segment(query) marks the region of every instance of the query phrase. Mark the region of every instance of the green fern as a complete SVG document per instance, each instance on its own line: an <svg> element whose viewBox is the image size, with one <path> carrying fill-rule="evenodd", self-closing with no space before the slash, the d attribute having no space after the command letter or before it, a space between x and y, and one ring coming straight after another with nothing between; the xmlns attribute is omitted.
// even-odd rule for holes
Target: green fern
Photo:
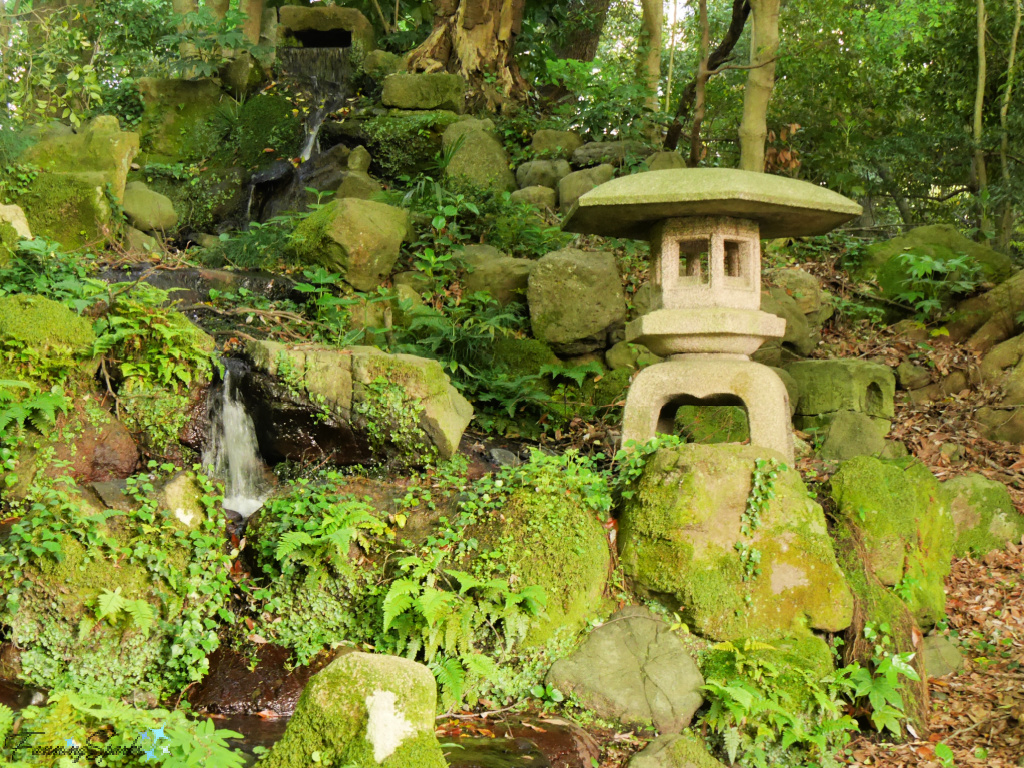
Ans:
<svg viewBox="0 0 1024 768"><path fill-rule="evenodd" d="M12 442L15 431L9 428L16 424L16 432L25 430L26 423L45 436L56 423L58 411L66 415L71 403L60 386L54 386L47 392L40 392L35 385L28 382L12 380L0 380L0 442Z"/></svg>

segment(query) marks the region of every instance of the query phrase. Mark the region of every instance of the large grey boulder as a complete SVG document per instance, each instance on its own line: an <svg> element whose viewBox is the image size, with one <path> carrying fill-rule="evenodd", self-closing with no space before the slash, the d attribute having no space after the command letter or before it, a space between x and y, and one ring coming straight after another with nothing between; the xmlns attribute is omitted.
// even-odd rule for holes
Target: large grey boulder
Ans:
<svg viewBox="0 0 1024 768"><path fill-rule="evenodd" d="M628 725L652 724L661 733L677 732L688 726L703 700L701 691L704 681L699 669L679 639L664 621L642 607L627 607L614 614L609 621L593 631L579 649L570 656L556 662L547 675L546 682L564 693L573 693L583 705L601 717L616 719Z"/></svg>
<svg viewBox="0 0 1024 768"><path fill-rule="evenodd" d="M542 186L556 189L559 181L571 172L571 168L567 160L536 160L523 163L516 171L516 179L520 188L525 188L533 186Z"/></svg>
<svg viewBox="0 0 1024 768"><path fill-rule="evenodd" d="M562 178L558 183L559 207L562 212L568 211L577 200L583 195L601 184L611 180L614 176L614 167L609 164L603 164L596 167L571 173Z"/></svg>
<svg viewBox="0 0 1024 768"><path fill-rule="evenodd" d="M574 166L585 167L608 163L614 166L621 166L630 158L641 159L646 157L649 152L641 142L626 140L615 141L589 142L576 149L572 155L572 162Z"/></svg>
<svg viewBox="0 0 1024 768"><path fill-rule="evenodd" d="M461 114L465 108L466 81L460 75L441 73L418 74L404 73L398 73L385 76L381 100L386 107L411 110L448 110Z"/></svg>
<svg viewBox="0 0 1024 768"><path fill-rule="evenodd" d="M390 272L399 255L401 245L407 236L409 227L408 211L384 204L352 197L332 201L301 222L293 233L293 246L297 257L303 264L319 264L342 273L346 282L358 290L365 291L375 289Z"/></svg>
<svg viewBox="0 0 1024 768"><path fill-rule="evenodd" d="M334 756L333 765L393 768L446 768L447 764L434 732L437 684L427 666L397 656L353 652L342 655L312 677L301 695L283 736L260 762L266 768L293 768L321 763L321 756Z"/></svg>
<svg viewBox="0 0 1024 768"><path fill-rule="evenodd" d="M509 168L510 159L500 141L489 131L481 129L468 129L460 123L454 123L446 129L442 139L442 145L445 150L455 148L445 171L446 178L463 179L479 187L498 192L517 190L515 176Z"/></svg>
<svg viewBox="0 0 1024 768"><path fill-rule="evenodd" d="M667 734L660 736L631 758L627 768L725 768L724 764L712 757L700 739L690 732L683 734Z"/></svg>
<svg viewBox="0 0 1024 768"><path fill-rule="evenodd" d="M586 252L575 249L565 249L547 254L537 262L529 277L527 294L534 337L550 344L556 354L570 356L583 354L608 347L608 335L624 325L626 309L622 285L614 255L606 252Z"/></svg>
<svg viewBox="0 0 1024 768"><path fill-rule="evenodd" d="M531 145L534 155L540 158L555 158L568 159L572 157L573 152L583 144L582 140L575 132L542 129L535 132L532 138Z"/></svg>
<svg viewBox="0 0 1024 768"><path fill-rule="evenodd" d="M177 223L178 216L174 209L172 201L164 195L149 189L143 182L134 181L127 184L125 188L123 206L125 214L129 222L136 228L145 232L151 231L164 232L171 231Z"/></svg>
<svg viewBox="0 0 1024 768"><path fill-rule="evenodd" d="M836 560L821 506L811 499L798 472L779 466L771 482L773 495L759 514L759 527L744 534L744 518L757 460L782 458L756 446L686 444L673 449L662 449L650 457L620 516L618 542L623 570L642 594L670 599L693 630L710 639L771 638L802 626L834 633L850 625L854 600ZM746 566L741 552L758 551L759 561Z"/></svg>

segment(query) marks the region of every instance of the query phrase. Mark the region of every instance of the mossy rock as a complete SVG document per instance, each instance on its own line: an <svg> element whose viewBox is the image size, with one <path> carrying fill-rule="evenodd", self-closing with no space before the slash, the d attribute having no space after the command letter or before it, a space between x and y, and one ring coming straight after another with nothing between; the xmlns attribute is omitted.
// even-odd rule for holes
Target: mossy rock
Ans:
<svg viewBox="0 0 1024 768"><path fill-rule="evenodd" d="M403 175L427 171L442 148L442 134L448 126L461 119L455 112L437 110L421 112L397 112L371 118L362 122L361 129L367 147L381 176L390 180L396 180Z"/></svg>
<svg viewBox="0 0 1024 768"><path fill-rule="evenodd" d="M840 525L855 528L863 542L868 566L875 577L884 585L897 588L916 619L922 626L929 627L945 615L944 579L950 572L954 540L954 524L948 497L926 466L917 459L909 458L889 461L868 457L857 457L843 464L831 480L831 491Z"/></svg>
<svg viewBox="0 0 1024 768"><path fill-rule="evenodd" d="M640 592L679 611L693 630L706 637L725 641L747 636L767 640L796 633L807 627L833 632L846 628L852 616L852 597L837 564L821 507L812 500L798 473L781 465L772 484L774 495L758 515L759 525L749 536L741 533L757 460L782 459L766 449L752 446L686 444L673 449L662 449L650 456L630 498L625 501L619 524L620 559L624 570ZM760 555L755 573L746 572L736 544Z"/></svg>
<svg viewBox="0 0 1024 768"><path fill-rule="evenodd" d="M0 603L0 625L10 626L10 637L20 650L21 680L38 688L63 688L120 697L142 692L157 694L184 682L175 671L171 646L180 640L175 624L187 606L210 598L194 595L184 597L143 560L112 553L109 547L130 548L154 538L153 526L123 513L134 504L125 497L126 508L108 509L95 494L58 483L53 491L36 490L36 503L68 520L78 520L76 534L45 520L40 525L57 533L51 540L59 549L59 558L50 552L29 555L21 581L10 581L7 601ZM206 517L198 498L201 493L192 476L181 476L171 494L158 496L157 524L167 521L171 527L158 529L161 562L168 573L186 573L193 561L189 545L169 533L176 528L184 532L198 527ZM148 632L123 610L109 619L97 620L98 601L107 589L127 600L147 602L155 619ZM85 529L92 529L89 548L79 539ZM183 515L191 520L187 527L179 520ZM168 501L176 509L167 510Z"/></svg>
<svg viewBox="0 0 1024 768"><path fill-rule="evenodd" d="M64 173L41 171L24 192L14 200L24 211L35 236L58 242L67 250L80 248L88 244L101 243L104 238L102 228L110 222L111 210L100 179L90 180Z"/></svg>
<svg viewBox="0 0 1024 768"><path fill-rule="evenodd" d="M262 166L281 158L290 158L298 155L303 141L303 126L291 102L282 96L269 94L261 94L247 100L240 110L235 137L239 162L245 167ZM265 152L271 147L274 152Z"/></svg>
<svg viewBox="0 0 1024 768"><path fill-rule="evenodd" d="M538 375L543 367L551 365L560 366L561 362L549 346L539 339L508 337L495 337L490 347L490 353L493 366L498 370L506 373L515 378L532 375Z"/></svg>
<svg viewBox="0 0 1024 768"><path fill-rule="evenodd" d="M675 425L676 433L685 438L687 442L698 443L735 443L748 441L750 437L748 420L746 410L739 406L709 406L688 405L679 407L675 416Z"/></svg>
<svg viewBox="0 0 1024 768"><path fill-rule="evenodd" d="M1003 549L1008 541L1019 544L1024 533L1024 517L1016 509L1005 485L976 473L968 473L942 483L942 489L948 496L956 534L954 555L961 558L968 555L983 556L989 552Z"/></svg>
<svg viewBox="0 0 1024 768"><path fill-rule="evenodd" d="M6 221L0 221L0 268L6 267L14 256L17 250L18 243L22 238L16 230L13 225Z"/></svg>
<svg viewBox="0 0 1024 768"><path fill-rule="evenodd" d="M36 379L47 384L69 376L76 381L84 381L96 373L97 361L89 354L95 338L91 322L79 316L66 306L45 297L23 294L0 297L0 346L5 354L0 355L0 379ZM27 354L23 362L18 362L23 352Z"/></svg>
<svg viewBox="0 0 1024 768"><path fill-rule="evenodd" d="M858 271L863 274L875 273L882 293L890 298L907 290L905 283L912 277L909 268L899 257L905 253L923 256L943 262L965 255L979 267L981 279L993 282L1001 282L1013 273L1013 264L1009 257L986 246L972 241L960 234L953 225L940 224L916 228L891 240L874 244L868 248L868 260ZM948 304L953 297L940 292L936 296Z"/></svg>
<svg viewBox="0 0 1024 768"><path fill-rule="evenodd" d="M754 643L750 649L746 649L744 639L738 639L730 643L735 650L714 646L701 659L701 671L706 680L716 680L727 684L735 678L757 685L752 672L759 665L767 666L776 672L770 676L772 685L791 700L793 712L812 708L815 703L813 693L805 683L808 678L816 682L821 682L835 671L832 650L824 639L808 631L793 636L779 638L768 644L771 648L760 648ZM748 666L744 672L738 671L736 661L740 655Z"/></svg>
<svg viewBox="0 0 1024 768"><path fill-rule="evenodd" d="M263 768L306 768L314 763L352 768L444 768L447 764L434 733L436 688L433 676L425 666L397 657L353 652L341 656L311 678L301 696L285 733L260 763Z"/></svg>
<svg viewBox="0 0 1024 768"><path fill-rule="evenodd" d="M593 513L578 496L528 488L514 491L505 499L500 520L474 526L469 535L480 540L480 552L489 552L488 563L497 563L511 575L518 586L542 585L548 598L545 614L534 622L524 642L525 647L541 646L560 633L575 634L585 627L589 620L599 615L606 606L602 597L608 574L610 553L604 529Z"/></svg>
<svg viewBox="0 0 1024 768"><path fill-rule="evenodd" d="M222 148L221 137L208 125L218 106L225 98L218 83L211 79L190 80L171 78L145 78L137 80L144 107L140 128L142 149L148 153L161 156L165 162L177 162L209 158Z"/></svg>

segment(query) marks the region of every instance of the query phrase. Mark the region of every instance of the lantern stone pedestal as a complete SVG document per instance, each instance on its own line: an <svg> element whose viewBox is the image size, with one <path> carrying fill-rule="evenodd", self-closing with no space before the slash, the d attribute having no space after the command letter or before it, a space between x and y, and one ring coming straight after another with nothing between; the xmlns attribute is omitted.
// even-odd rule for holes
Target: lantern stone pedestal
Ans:
<svg viewBox="0 0 1024 768"><path fill-rule="evenodd" d="M751 444L775 450L792 461L793 451L788 394L783 382L771 369L748 359L766 339L784 336L785 320L760 310L760 238L822 234L861 213L859 204L821 187L788 178L728 169L709 168L656 171L631 175L602 184L581 197L562 226L567 231L622 237L647 238L651 243L652 281L660 296L662 306L627 325L626 337L669 359L639 372L630 386L624 411L622 442L646 442L660 432L672 432L675 411L682 405L742 405L747 410Z"/></svg>

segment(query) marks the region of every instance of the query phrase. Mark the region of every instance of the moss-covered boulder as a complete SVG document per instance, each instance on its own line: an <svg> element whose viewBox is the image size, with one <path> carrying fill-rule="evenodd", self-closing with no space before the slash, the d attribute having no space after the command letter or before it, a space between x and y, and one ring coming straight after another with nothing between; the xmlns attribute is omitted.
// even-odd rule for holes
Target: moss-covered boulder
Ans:
<svg viewBox="0 0 1024 768"><path fill-rule="evenodd" d="M577 489L570 493L551 484L555 476L549 473L543 486L519 487L504 497L499 517L471 527L468 535L479 540L481 553L487 553L486 560L475 567L509 576L519 588L537 584L544 588L547 600L545 613L533 622L524 642L524 646L540 646L555 638L575 635L605 609L604 592L611 556L606 534L583 492ZM530 472L536 457L523 471Z"/></svg>
<svg viewBox="0 0 1024 768"><path fill-rule="evenodd" d="M921 626L929 627L945 614L944 580L950 571L955 532L948 496L924 464L913 458L889 461L868 457L857 457L843 464L831 480L831 493L840 525L855 528L862 543L868 567L878 582L896 589Z"/></svg>
<svg viewBox="0 0 1024 768"><path fill-rule="evenodd" d="M813 351L821 337L811 327L797 300L781 287L774 287L762 291L761 310L786 320L785 334L780 340L768 339L759 351L759 359L764 360L766 364L778 365L780 361L790 362L795 356L806 357ZM766 356L767 351L777 347L778 352Z"/></svg>
<svg viewBox="0 0 1024 768"><path fill-rule="evenodd" d="M769 451L751 446L687 444L674 449L661 449L650 457L625 504L619 522L619 552L625 573L642 593L678 608L692 629L706 637L725 640L748 636L766 639L795 632L804 626L833 632L845 628L851 620L852 598L837 564L821 507L810 499L798 472L780 466L769 480L766 466L758 473L762 489L767 482L775 493L755 511L747 509L757 460L781 460Z"/></svg>
<svg viewBox="0 0 1024 768"><path fill-rule="evenodd" d="M95 373L98 362L89 353L95 338L91 322L75 313L65 305L44 297L25 294L17 294L0 297L0 372L1 379L37 380L48 385L68 377L81 382Z"/></svg>
<svg viewBox="0 0 1024 768"><path fill-rule="evenodd" d="M408 211L381 203L354 198L345 198L333 201L302 221L293 233L293 245L297 257L304 264L320 264L330 269L341 272L345 280L357 290L367 291L375 289L390 272L398 257L402 243L408 235L409 224Z"/></svg>
<svg viewBox="0 0 1024 768"><path fill-rule="evenodd" d="M954 553L958 558L967 555L983 556L991 551L1004 548L1008 542L1019 544L1024 533L1024 517L1015 508L1006 486L977 473L970 473L942 482L942 489L948 496L956 534Z"/></svg>
<svg viewBox="0 0 1024 768"><path fill-rule="evenodd" d="M123 204L125 214L131 224L139 230L145 231L171 232L177 223L178 217L171 200L167 197L157 192L150 190L142 181L133 181L126 185Z"/></svg>
<svg viewBox="0 0 1024 768"><path fill-rule="evenodd" d="M516 169L516 180L520 189L535 186L541 186L553 189L557 189L558 182L571 172L571 167L566 160L536 160L523 163Z"/></svg>
<svg viewBox="0 0 1024 768"><path fill-rule="evenodd" d="M404 354L388 355L372 347L354 347L343 350L314 347L292 347L272 342L251 342L245 351L253 366L240 385L254 419L262 454L272 460L307 458L322 450L338 463L361 463L399 457L417 464L435 457L450 459L473 415L472 406L452 387L439 362Z"/></svg>
<svg viewBox="0 0 1024 768"><path fill-rule="evenodd" d="M304 138L302 121L296 113L294 105L286 98L275 94L261 94L247 100L239 111L238 124L234 137L238 161L245 168L262 166L279 159L289 159L298 155Z"/></svg>
<svg viewBox="0 0 1024 768"><path fill-rule="evenodd" d="M96 493L59 482L38 486L33 492L33 520L14 521L14 535L0 543L0 562L21 564L16 569L0 564L6 599L0 602L0 625L6 626L19 653L20 679L33 687L67 689L119 697L152 695L175 691L204 675L206 654L218 645L214 616L225 602L228 590L222 546L226 543L221 521L212 515L203 498L212 498L213 487L205 487L191 474L169 479L170 492L145 487L153 478L143 477L133 490L122 483L118 492L104 491L111 503Z"/></svg>
<svg viewBox="0 0 1024 768"><path fill-rule="evenodd" d="M586 252L575 249L564 249L543 256L530 273L527 292L533 335L548 344L557 354L580 355L607 347L610 333L622 327L626 314L625 299L616 261L613 254L606 252Z"/></svg>
<svg viewBox="0 0 1024 768"><path fill-rule="evenodd" d="M908 283L912 278L911 268L905 255L926 257L944 263L964 255L979 268L981 279L999 283L1013 273L1013 264L1009 257L986 246L972 241L962 235L951 225L940 224L916 228L893 239L869 246L867 260L860 270L864 274L874 273L884 296L893 297L908 290ZM947 302L953 297L940 291L935 296Z"/></svg>
<svg viewBox="0 0 1024 768"><path fill-rule="evenodd" d="M218 138L207 126L219 105L225 98L218 83L212 79L187 80L183 79L146 77L138 79L138 87L143 103L143 113L140 128L142 149L153 160L169 163L209 157L220 148Z"/></svg>
<svg viewBox="0 0 1024 768"><path fill-rule="evenodd" d="M562 364L549 345L542 341L530 338L504 337L496 337L491 346L490 351L492 362L495 368L515 378L522 376L537 375L546 366Z"/></svg>
<svg viewBox="0 0 1024 768"><path fill-rule="evenodd" d="M70 134L48 133L37 143L25 151L22 160L51 173L64 174L104 191L109 183L109 192L118 202L122 199L131 162L139 150L139 134L121 130L117 119L112 116L99 116L86 123L78 133Z"/></svg>
<svg viewBox="0 0 1024 768"><path fill-rule="evenodd" d="M811 435L813 441L817 446L816 453L822 459L838 461L845 461L858 456L880 456L884 454L886 447L885 435L887 431L887 422L873 419L865 414L852 411L840 411L823 417L806 417L801 420L802 429Z"/></svg>
<svg viewBox="0 0 1024 768"><path fill-rule="evenodd" d="M494 249L484 250L485 247L467 247L464 252L464 259L467 265L467 273L463 279L464 290L469 293L485 291L501 305L505 306L512 302L525 303L529 276L536 262L528 259L516 259L501 253Z"/></svg>
<svg viewBox="0 0 1024 768"><path fill-rule="evenodd" d="M352 129L356 132L353 138L365 144L373 157L375 165L383 177L396 180L402 175L428 171L441 148L443 132L451 125L461 119L460 115L451 110L404 111L394 110L388 114L376 116L362 121Z"/></svg>
<svg viewBox="0 0 1024 768"><path fill-rule="evenodd" d="M566 175L559 180L557 189L559 205L559 210L564 213L570 210L580 197L599 185L611 180L614 176L614 167L609 164L602 164L592 168L573 172Z"/></svg>
<svg viewBox="0 0 1024 768"><path fill-rule="evenodd" d="M665 734L652 741L641 751L635 754L628 763L628 768L725 768L724 764L711 756L700 737L690 731L679 734Z"/></svg>
<svg viewBox="0 0 1024 768"><path fill-rule="evenodd" d="M381 100L386 107L407 110L449 110L460 114L465 110L466 80L459 75L443 73L415 74L410 73L395 73L384 78Z"/></svg>
<svg viewBox="0 0 1024 768"><path fill-rule="evenodd" d="M531 139L531 150L536 157L543 158L559 158L567 160L572 157L573 152L583 144L582 140L576 132L547 129L536 130Z"/></svg>
<svg viewBox="0 0 1024 768"><path fill-rule="evenodd" d="M311 679L302 694L285 733L261 762L265 768L305 768L313 764L366 768L444 768L447 764L434 733L436 688L433 676L427 667L399 657L352 652L339 657Z"/></svg>
<svg viewBox="0 0 1024 768"><path fill-rule="evenodd" d="M14 200L24 211L34 234L59 243L68 251L90 244L102 243L104 236L103 231L110 221L111 209L102 185L69 174L43 171L39 173L26 190Z"/></svg>

